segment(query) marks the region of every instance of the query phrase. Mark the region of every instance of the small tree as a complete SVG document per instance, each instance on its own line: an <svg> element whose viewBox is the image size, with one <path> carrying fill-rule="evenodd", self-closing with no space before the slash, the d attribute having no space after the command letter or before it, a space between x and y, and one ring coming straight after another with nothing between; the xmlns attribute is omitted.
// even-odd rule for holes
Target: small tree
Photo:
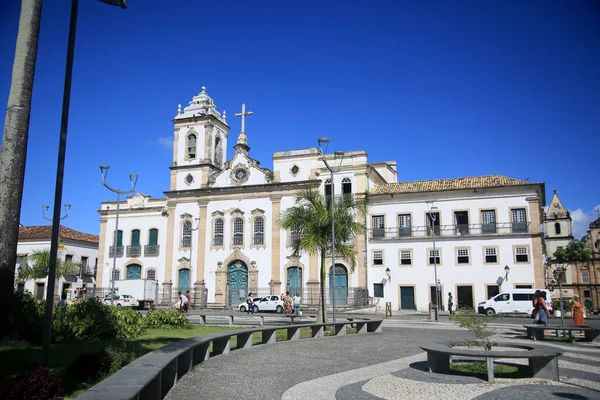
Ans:
<svg viewBox="0 0 600 400"><path fill-rule="evenodd" d="M22 269L19 275L19 280L36 279L42 279L47 277L49 272L50 254L50 249L35 250L31 255L27 257L27 261L22 265ZM56 277L75 274L78 270L80 266L80 263L70 261L64 262L57 258Z"/></svg>
<svg viewBox="0 0 600 400"><path fill-rule="evenodd" d="M450 320L457 322L462 327L466 329L474 335L475 339L467 340L467 343L471 345L476 346L488 351L492 349L492 343L490 342L490 338L495 332L487 328L488 324L498 317L496 314L489 316L476 313L472 308L459 308L454 314L450 316Z"/></svg>

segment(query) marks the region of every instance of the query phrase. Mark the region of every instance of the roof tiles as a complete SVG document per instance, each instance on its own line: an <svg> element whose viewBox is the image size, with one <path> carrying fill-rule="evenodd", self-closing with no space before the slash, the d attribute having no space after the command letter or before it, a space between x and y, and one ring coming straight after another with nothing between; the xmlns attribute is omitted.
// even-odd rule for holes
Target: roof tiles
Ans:
<svg viewBox="0 0 600 400"><path fill-rule="evenodd" d="M30 239L51 239L52 231L52 225L46 226L25 226L19 228L19 240ZM91 234L80 232L64 226L60 226L59 231L59 238L99 244L99 236Z"/></svg>
<svg viewBox="0 0 600 400"><path fill-rule="evenodd" d="M371 194L387 194L408 193L429 192L453 190L500 187L529 185L533 183L503 176L499 175L491 175L489 176L483 176L459 178L405 182L381 184L375 185L371 191Z"/></svg>

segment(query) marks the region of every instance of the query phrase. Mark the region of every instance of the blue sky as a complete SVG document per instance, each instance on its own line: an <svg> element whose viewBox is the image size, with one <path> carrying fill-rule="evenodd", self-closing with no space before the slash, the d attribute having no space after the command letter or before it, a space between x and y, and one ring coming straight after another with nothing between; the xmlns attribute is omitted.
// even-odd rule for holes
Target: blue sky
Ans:
<svg viewBox="0 0 600 400"><path fill-rule="evenodd" d="M399 181L497 174L546 183L548 201L555 187L566 207L574 212L576 235L582 235L600 201L598 144L600 121L600 6L594 1L302 1L182 1L130 0L126 11L92 0L80 1L63 201L73 206L65 225L85 232L99 233L99 202L117 198L101 185L100 164L110 164L109 185L127 188L129 173L139 173L138 191L160 198L168 188L173 119L179 102L184 106L205 86L220 110L227 109L233 145L241 124L233 115L244 101L254 114L247 120L247 130L252 157L271 169L273 151L314 147L318 137L330 137L330 150L366 150L371 161L398 160ZM41 205L53 203L70 2L66 0L44 1L32 110L21 223L27 225L43 224ZM18 0L0 0L0 97L4 102L8 97L20 6Z"/></svg>

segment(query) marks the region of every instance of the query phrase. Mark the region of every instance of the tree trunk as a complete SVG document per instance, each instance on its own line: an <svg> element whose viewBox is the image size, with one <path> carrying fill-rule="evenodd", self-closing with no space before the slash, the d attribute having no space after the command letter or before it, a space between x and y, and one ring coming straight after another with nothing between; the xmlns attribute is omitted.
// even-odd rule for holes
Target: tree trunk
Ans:
<svg viewBox="0 0 600 400"><path fill-rule="evenodd" d="M39 36L42 0L22 0L22 3L11 83L8 101L0 161L0 238L0 337L4 337L12 329L13 319L13 301L16 255L27 148L32 94Z"/></svg>
<svg viewBox="0 0 600 400"><path fill-rule="evenodd" d="M317 323L326 323L326 313L325 290L325 251L321 251L321 257L320 280L319 306L317 317Z"/></svg>

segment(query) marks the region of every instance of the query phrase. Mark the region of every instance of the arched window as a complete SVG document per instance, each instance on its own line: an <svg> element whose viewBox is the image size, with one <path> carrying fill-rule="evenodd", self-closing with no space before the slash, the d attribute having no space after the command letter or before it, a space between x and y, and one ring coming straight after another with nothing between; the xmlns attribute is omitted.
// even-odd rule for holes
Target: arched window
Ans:
<svg viewBox="0 0 600 400"><path fill-rule="evenodd" d="M182 232L182 247L187 248L191 247L192 235L192 225L191 221L186 221L183 223Z"/></svg>
<svg viewBox="0 0 600 400"><path fill-rule="evenodd" d="M223 246L223 242L224 224L222 219L216 219L214 223L214 230L213 245L216 246Z"/></svg>
<svg viewBox="0 0 600 400"><path fill-rule="evenodd" d="M156 270L154 269L148 269L146 272L146 279L151 280L156 280Z"/></svg>
<svg viewBox="0 0 600 400"><path fill-rule="evenodd" d="M561 227L559 222L556 222L554 225L555 230L555 234L560 234L561 232Z"/></svg>
<svg viewBox="0 0 600 400"><path fill-rule="evenodd" d="M258 217L254 219L253 236L253 244L256 245L263 245L264 243L264 221L263 217Z"/></svg>
<svg viewBox="0 0 600 400"><path fill-rule="evenodd" d="M221 145L221 141L220 137L216 137L215 141L214 152L214 160L215 164L219 167L221 167L223 161L223 157Z"/></svg>
<svg viewBox="0 0 600 400"><path fill-rule="evenodd" d="M351 179L346 177L342 179L342 194L345 195L350 195L352 192L352 186Z"/></svg>
<svg viewBox="0 0 600 400"><path fill-rule="evenodd" d="M120 280L120 271L117 269L115 269L112 274L113 280Z"/></svg>
<svg viewBox="0 0 600 400"><path fill-rule="evenodd" d="M196 136L195 134L191 134L189 135L188 136L188 158L192 159L196 157Z"/></svg>
<svg viewBox="0 0 600 400"><path fill-rule="evenodd" d="M332 192L332 190L331 179L327 179L325 182L325 196L331 196Z"/></svg>
<svg viewBox="0 0 600 400"><path fill-rule="evenodd" d="M243 245L243 219L238 217L234 220L233 227L233 245L237 245L239 246Z"/></svg>

